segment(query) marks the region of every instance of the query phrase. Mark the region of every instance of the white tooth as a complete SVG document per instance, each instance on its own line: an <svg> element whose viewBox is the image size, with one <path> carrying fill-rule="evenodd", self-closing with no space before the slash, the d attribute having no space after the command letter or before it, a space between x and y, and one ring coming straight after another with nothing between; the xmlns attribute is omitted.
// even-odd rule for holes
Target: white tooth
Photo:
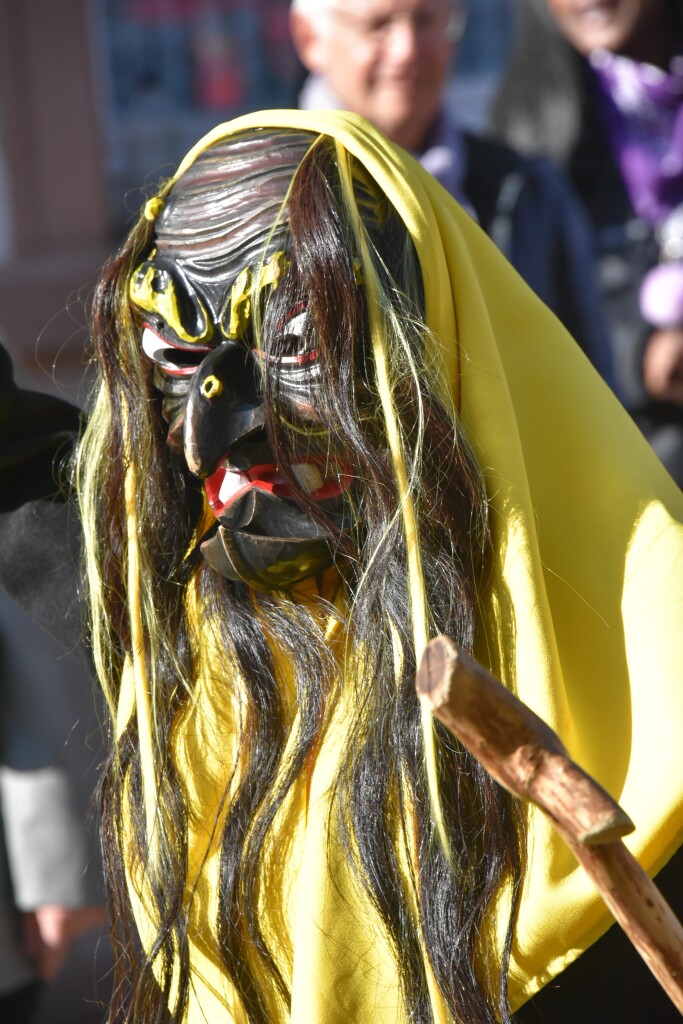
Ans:
<svg viewBox="0 0 683 1024"><path fill-rule="evenodd" d="M168 343L148 327L145 327L142 336L142 347L146 355L151 359L157 362L165 362L162 355L164 350L169 347Z"/></svg>
<svg viewBox="0 0 683 1024"><path fill-rule="evenodd" d="M243 487L248 483L248 478L243 474L235 470L228 470L225 474L219 492L219 499L223 504L227 504L232 497Z"/></svg>
<svg viewBox="0 0 683 1024"><path fill-rule="evenodd" d="M304 463L306 464L297 464L292 466L292 472L303 491L307 493L312 493L320 489L324 483L324 477L316 465Z"/></svg>

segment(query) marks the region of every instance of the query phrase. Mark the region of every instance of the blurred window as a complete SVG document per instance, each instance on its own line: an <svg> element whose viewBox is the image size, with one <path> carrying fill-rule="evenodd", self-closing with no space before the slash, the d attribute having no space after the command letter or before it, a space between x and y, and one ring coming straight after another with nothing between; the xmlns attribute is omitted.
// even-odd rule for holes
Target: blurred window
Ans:
<svg viewBox="0 0 683 1024"><path fill-rule="evenodd" d="M114 220L120 227L141 205L140 185L153 189L158 179L168 174L189 147L216 123L255 109L294 106L304 76L288 37L288 0L101 0L97 29L103 62L105 124L108 172L114 195L128 199L115 201Z"/></svg>
<svg viewBox="0 0 683 1024"><path fill-rule="evenodd" d="M464 0L467 11L467 22L465 34L459 48L454 74L449 91L451 105L462 125L480 130L485 124L489 105L494 95L498 80L506 61L512 33L512 0Z"/></svg>
<svg viewBox="0 0 683 1024"><path fill-rule="evenodd" d="M289 40L288 23L289 0L97 0L96 32L102 78L107 173L112 197L111 216L116 230L122 232L143 202L143 196L154 190L160 179L171 173L180 158L201 135L216 124L250 110L294 106L305 76ZM509 0L467 0L467 28L459 50L452 92L456 112L462 111L464 123L476 125L484 120L487 104L504 61L510 33Z"/></svg>

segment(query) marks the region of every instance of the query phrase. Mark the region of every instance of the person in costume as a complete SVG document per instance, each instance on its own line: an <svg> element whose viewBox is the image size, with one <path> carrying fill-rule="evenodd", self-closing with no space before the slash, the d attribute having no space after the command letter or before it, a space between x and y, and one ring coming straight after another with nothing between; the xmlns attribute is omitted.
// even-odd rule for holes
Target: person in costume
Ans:
<svg viewBox="0 0 683 1024"><path fill-rule="evenodd" d="M133 984L112 1006L111 1019L235 1022L502 1021L597 939L610 923L604 906L547 824L532 813L528 819L451 737L422 715L414 689L414 672L428 637L445 631L480 659L558 732L573 757L621 801L638 826L630 846L651 873L673 856L681 841L679 597L683 551L681 494L582 353L471 219L428 173L357 115L272 110L222 125L197 145L143 215L98 285L92 321L99 376L76 461L94 657L111 709L114 742L103 786L103 837L119 964Z"/></svg>

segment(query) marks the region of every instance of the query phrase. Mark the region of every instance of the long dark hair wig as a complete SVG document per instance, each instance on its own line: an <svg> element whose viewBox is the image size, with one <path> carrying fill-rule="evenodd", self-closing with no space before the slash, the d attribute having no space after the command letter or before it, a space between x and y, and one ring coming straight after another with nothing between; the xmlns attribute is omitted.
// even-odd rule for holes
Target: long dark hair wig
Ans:
<svg viewBox="0 0 683 1024"><path fill-rule="evenodd" d="M224 658L226 699L239 705L236 768L225 768L224 796L214 823L221 854L217 920L218 955L251 1024L287 1018L291 983L259 917L270 868L266 851L275 820L294 786L313 771L319 747L340 700L349 711L329 827L330 843L340 844L368 899L386 928L397 965L407 1021L424 1024L432 1020L430 987L435 983L454 1019L471 1024L507 1021L507 969L522 868L523 826L512 800L439 725L430 739L416 695L415 593L409 564L416 551L429 631L447 633L466 648L472 648L477 597L486 573L487 507L481 476L453 416L439 403L427 352L423 284L412 241L397 213L360 165L333 139L304 137L306 150L282 192L277 234L285 243L291 266L257 314L259 344L276 366L283 311L305 305L321 368L319 410L329 451L351 465L356 483L347 493L346 527L338 531L302 493L301 505L328 527L342 600L301 600L295 592L256 592L216 574L196 553L206 517L201 485L169 449L151 368L140 348L140 322L127 293L132 272L154 244L154 221L143 217L103 274L94 299L93 336L100 379L76 465L84 527L95 656L116 724L102 791L103 842L118 968L110 1021L183 1021L191 984L188 947L193 925L188 856L189 799L174 753L174 729L190 705L207 621ZM266 378L268 438L282 473L295 484L291 458L298 433L275 373ZM203 180L208 209L225 187L215 161L231 167L235 135L203 153L191 168L194 184ZM121 713L121 680L131 660L149 683L145 715ZM150 933L137 940L130 895L142 876ZM329 614L343 620L344 650L332 652L320 624ZM254 134L276 153L284 133ZM282 678L282 657L293 680L294 708ZM415 536L407 537L405 503L414 511ZM502 939L495 937L500 908L509 920ZM202 615L191 614L186 597L193 590ZM395 469L399 439L404 478Z"/></svg>

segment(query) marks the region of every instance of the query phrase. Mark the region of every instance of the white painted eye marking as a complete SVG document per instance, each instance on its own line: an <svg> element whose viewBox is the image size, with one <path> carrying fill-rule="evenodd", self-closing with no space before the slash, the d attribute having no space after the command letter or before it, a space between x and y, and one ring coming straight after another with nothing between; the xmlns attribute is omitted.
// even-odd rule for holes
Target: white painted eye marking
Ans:
<svg viewBox="0 0 683 1024"><path fill-rule="evenodd" d="M208 347L194 344L191 349L187 346L175 344L171 341L162 337L145 324L142 335L141 344L143 350L148 357L170 375L177 376L190 376L196 371L198 364L190 360L198 353L204 355L212 350ZM186 365L167 356L171 351L188 353L188 361Z"/></svg>
<svg viewBox="0 0 683 1024"><path fill-rule="evenodd" d="M297 337L301 337L304 331L304 327L307 315L307 309L305 309L286 323L284 334L291 335Z"/></svg>
<svg viewBox="0 0 683 1024"><path fill-rule="evenodd" d="M318 358L318 354L317 350L308 350L295 355L285 356L268 356L260 349L254 349L254 351L261 361L270 364L276 364L279 366L296 371L304 369L307 374L319 374L320 368L315 365ZM310 369L307 368L310 363Z"/></svg>
<svg viewBox="0 0 683 1024"><path fill-rule="evenodd" d="M142 346L143 350L148 357L154 361L162 363L164 362L162 355L163 351L169 347L167 342L145 325L142 336Z"/></svg>
<svg viewBox="0 0 683 1024"><path fill-rule="evenodd" d="M318 359L318 351L314 349L300 349L289 355L268 355L260 348L255 348L254 352L263 363L276 364L280 367L286 369L288 373L292 371L296 372L305 367L308 373L316 373L320 370L314 365ZM279 330L280 338L301 339L304 334L306 319L308 315L307 307L303 309L287 321Z"/></svg>

